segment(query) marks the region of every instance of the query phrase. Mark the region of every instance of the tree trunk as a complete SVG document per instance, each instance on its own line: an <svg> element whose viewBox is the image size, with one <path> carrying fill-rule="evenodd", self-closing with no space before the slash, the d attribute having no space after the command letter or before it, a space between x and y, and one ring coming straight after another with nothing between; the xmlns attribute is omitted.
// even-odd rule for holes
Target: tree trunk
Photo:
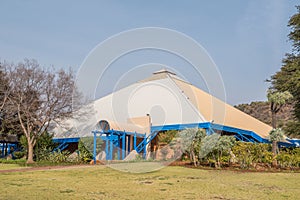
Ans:
<svg viewBox="0 0 300 200"><path fill-rule="evenodd" d="M196 157L194 151L191 151L191 155L194 166L197 167Z"/></svg>
<svg viewBox="0 0 300 200"><path fill-rule="evenodd" d="M272 126L275 130L277 126L277 124L276 119L277 121L276 116L276 112L272 112L271 114L272 116Z"/></svg>
<svg viewBox="0 0 300 200"><path fill-rule="evenodd" d="M277 142L275 141L273 141L272 144L273 160L272 165L273 167L277 167L277 162L276 158L277 152Z"/></svg>
<svg viewBox="0 0 300 200"><path fill-rule="evenodd" d="M29 140L28 143L28 155L27 162L25 163L29 164L34 163L33 156L33 145Z"/></svg>

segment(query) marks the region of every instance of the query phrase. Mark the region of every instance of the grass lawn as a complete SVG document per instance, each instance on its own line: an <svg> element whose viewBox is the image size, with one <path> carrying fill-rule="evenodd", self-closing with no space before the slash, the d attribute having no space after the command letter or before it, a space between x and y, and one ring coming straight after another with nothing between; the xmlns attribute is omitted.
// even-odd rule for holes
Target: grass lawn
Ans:
<svg viewBox="0 0 300 200"><path fill-rule="evenodd" d="M18 164L6 164L0 163L0 173L1 171L1 170L5 170L18 169L25 168L23 167Z"/></svg>
<svg viewBox="0 0 300 200"><path fill-rule="evenodd" d="M51 170L19 172L0 173L1 182L0 186L1 199L253 199L299 199L300 193L299 185L300 173L258 173L254 172L246 173L230 171L208 170L193 169L181 167L167 167L155 172L139 174L135 174L122 172L103 166L92 166L84 167L80 167Z"/></svg>

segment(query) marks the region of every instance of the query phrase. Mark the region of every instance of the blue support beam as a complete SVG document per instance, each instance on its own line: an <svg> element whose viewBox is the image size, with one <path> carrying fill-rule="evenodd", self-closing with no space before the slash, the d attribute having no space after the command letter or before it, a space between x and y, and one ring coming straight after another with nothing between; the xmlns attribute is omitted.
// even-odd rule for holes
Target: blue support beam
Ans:
<svg viewBox="0 0 300 200"><path fill-rule="evenodd" d="M147 141L147 136L145 133L144 139L143 143L144 141L144 152L143 150L144 154L143 152L143 158L146 159L147 145L148 144Z"/></svg>
<svg viewBox="0 0 300 200"><path fill-rule="evenodd" d="M125 147L125 144L126 140L125 142L126 138L126 135L123 135L122 138L122 159L126 158L125 157L125 149L126 151Z"/></svg>
<svg viewBox="0 0 300 200"><path fill-rule="evenodd" d="M107 139L104 141L106 142L105 147L106 158L108 161L109 157L109 140Z"/></svg>
<svg viewBox="0 0 300 200"><path fill-rule="evenodd" d="M264 138L252 131L216 124L208 122L202 123L180 124L165 125L161 126L152 126L150 134L147 136L144 134L134 132L118 131L114 130L102 131L93 131L94 135L94 162L96 158L95 148L96 149L95 141L97 137L97 133L106 143L105 151L106 153L106 159L113 159L114 145L121 149L117 151L117 159L124 159L127 154L130 150L130 136L133 136L133 149L139 153L143 152L143 156L146 157L147 146L157 134L159 131L178 130L182 130L190 128L202 128L206 130L207 135L212 134L217 131L224 132L232 133L237 140L248 142L270 143L268 139ZM58 148L66 148L68 144L78 142L80 138L79 137L75 138L57 138L53 139L53 141L60 144ZM279 143L280 146L291 147L295 147L300 146L300 140L287 139L288 142L283 142ZM2 142L2 157L6 149L5 144ZM138 145L137 143L137 138L144 138ZM122 155L120 155L120 151L122 151Z"/></svg>
<svg viewBox="0 0 300 200"><path fill-rule="evenodd" d="M117 148L117 160L120 160L120 149L121 151L120 144L120 138L122 137L118 136L117 145L116 144Z"/></svg>
<svg viewBox="0 0 300 200"><path fill-rule="evenodd" d="M2 146L2 157L6 156L5 155L5 143L3 141Z"/></svg>
<svg viewBox="0 0 300 200"><path fill-rule="evenodd" d="M113 145L114 147L113 142L113 138L111 134L110 138L111 136L110 143L110 155L109 160L112 160L113 158Z"/></svg>
<svg viewBox="0 0 300 200"><path fill-rule="evenodd" d="M96 164L96 160L97 152L96 154L97 144L97 137L96 133L92 133L94 134L93 143L93 152L94 164Z"/></svg>
<svg viewBox="0 0 300 200"><path fill-rule="evenodd" d="M52 139L54 143L78 143L80 139L80 137L76 137L74 138L54 138Z"/></svg>
<svg viewBox="0 0 300 200"><path fill-rule="evenodd" d="M134 138L134 150L136 150L136 138L137 140L136 136L136 132L135 131Z"/></svg>
<svg viewBox="0 0 300 200"><path fill-rule="evenodd" d="M130 137L132 136L128 135L130 136L127 136L127 142L128 140L127 144L128 144L127 148L127 152L130 152L130 144L131 146L130 142L131 138Z"/></svg>
<svg viewBox="0 0 300 200"><path fill-rule="evenodd" d="M208 122L204 122L202 123L181 124L176 124L159 126L155 126L151 127L151 131L159 131L178 130L182 130L190 128L201 128L205 129L208 135L213 133L216 131L222 131L229 132L233 133L236 137L236 138L241 140L243 141L252 142L269 143L268 139L263 138L257 134L252 131L246 130L241 129L212 123Z"/></svg>

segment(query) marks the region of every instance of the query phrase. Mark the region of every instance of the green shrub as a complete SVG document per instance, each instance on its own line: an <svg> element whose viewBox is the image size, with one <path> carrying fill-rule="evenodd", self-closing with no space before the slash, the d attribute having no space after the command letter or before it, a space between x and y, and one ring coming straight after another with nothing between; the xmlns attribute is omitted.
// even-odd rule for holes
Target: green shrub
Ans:
<svg viewBox="0 0 300 200"><path fill-rule="evenodd" d="M21 166L25 166L26 164L26 159L20 159L10 160L4 159L0 159L0 163L7 164L17 164Z"/></svg>
<svg viewBox="0 0 300 200"><path fill-rule="evenodd" d="M69 158L70 152L68 151L62 151L58 150L60 151L50 153L45 160L45 161L49 161L55 163L64 163L68 161L68 156Z"/></svg>
<svg viewBox="0 0 300 200"><path fill-rule="evenodd" d="M226 160L228 164L230 160L230 152L236 141L234 137L232 136L220 136L219 134L215 133L214 133L203 138L200 145L199 158L201 158L201 160L207 161L208 159L209 163L212 163L212 159L215 166L216 167L222 167L222 159Z"/></svg>
<svg viewBox="0 0 300 200"><path fill-rule="evenodd" d="M263 151L262 160L261 158L260 162L263 163L270 165L272 164L274 157L273 158L273 153L269 151L265 151L264 153Z"/></svg>
<svg viewBox="0 0 300 200"><path fill-rule="evenodd" d="M168 130L170 131L161 132L159 133L157 137L158 137L158 139L159 143L164 144L168 144L175 138L178 133L178 131L176 130Z"/></svg>
<svg viewBox="0 0 300 200"><path fill-rule="evenodd" d="M25 156L25 152L23 151L17 151L13 152L14 159L20 159L24 157Z"/></svg>
<svg viewBox="0 0 300 200"><path fill-rule="evenodd" d="M287 167L289 168L300 167L300 149L298 148L294 148L296 149L288 149L283 151L279 154L276 157L277 160L280 167Z"/></svg>
<svg viewBox="0 0 300 200"><path fill-rule="evenodd" d="M237 142L235 146L232 149L233 152L236 157L237 162L239 163L241 168L249 168L252 163L254 158L253 157L251 153L251 149L250 151L249 148L250 143L238 142Z"/></svg>
<svg viewBox="0 0 300 200"><path fill-rule="evenodd" d="M91 148L92 145L90 144L89 146L89 143L91 143L90 140L94 139L92 138L83 138L79 140L78 145L78 149L80 161L84 162L88 162L92 160L93 158L93 156ZM87 149L90 147L90 150ZM88 148L86 147L87 145L88 147Z"/></svg>
<svg viewBox="0 0 300 200"><path fill-rule="evenodd" d="M49 157L53 150L56 146L58 145L53 142L53 134L47 133L49 132L45 132L39 136L37 140L36 144L34 148L34 157L36 161L47 160L48 160L48 155ZM27 154L27 150L28 146L26 137L23 134L20 138L20 142L22 149L22 153L23 151L26 156Z"/></svg>

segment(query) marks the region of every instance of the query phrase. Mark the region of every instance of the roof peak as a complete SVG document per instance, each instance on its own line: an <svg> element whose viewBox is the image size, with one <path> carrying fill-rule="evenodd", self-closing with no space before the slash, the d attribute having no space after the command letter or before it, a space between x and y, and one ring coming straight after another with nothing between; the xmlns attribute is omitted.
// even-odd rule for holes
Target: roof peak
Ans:
<svg viewBox="0 0 300 200"><path fill-rule="evenodd" d="M176 75L176 73L170 71L164 68L165 69L158 70L160 71L153 72L154 75L159 74L167 74Z"/></svg>

